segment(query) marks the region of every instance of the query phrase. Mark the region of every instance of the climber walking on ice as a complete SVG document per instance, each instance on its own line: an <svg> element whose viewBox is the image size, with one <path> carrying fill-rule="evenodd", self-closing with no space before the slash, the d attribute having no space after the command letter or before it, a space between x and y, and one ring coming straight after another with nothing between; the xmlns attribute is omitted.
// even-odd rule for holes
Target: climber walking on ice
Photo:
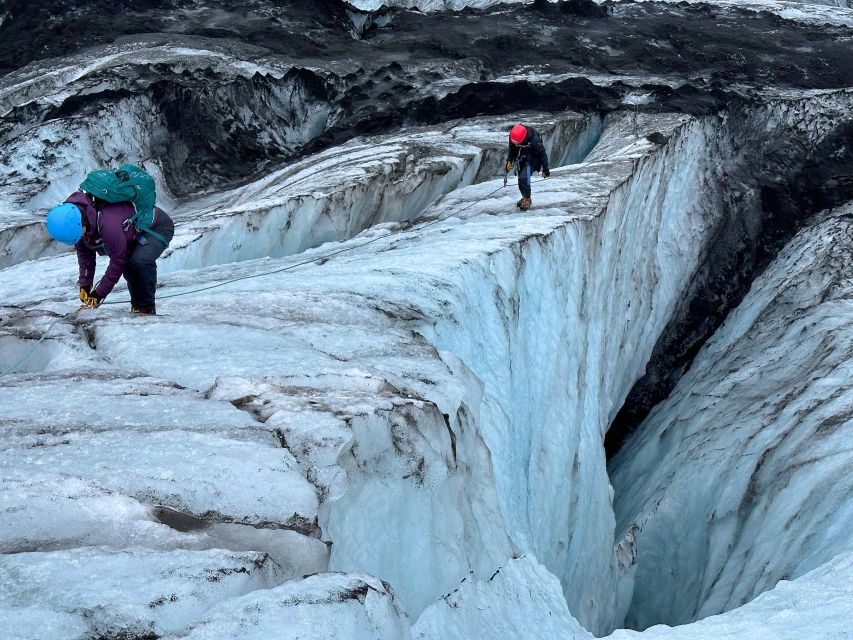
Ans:
<svg viewBox="0 0 853 640"><path fill-rule="evenodd" d="M154 315L157 274L156 260L166 249L174 234L174 221L161 209L155 206L154 180L147 172L133 165L124 165L117 170L100 170L89 173L76 192L48 212L47 227L49 234L57 241L75 246L79 268L79 297L83 304L91 308L97 307L112 290L122 274L126 280L130 296L131 312L138 315ZM94 283L96 254L109 256L108 267L98 283Z"/></svg>
<svg viewBox="0 0 853 640"><path fill-rule="evenodd" d="M518 185L522 198L517 202L517 206L523 211L529 210L532 204L530 182L532 172L541 171L543 177L547 179L550 175L547 153L544 147L540 134L533 128L522 124L517 124L512 127L509 136L509 148L505 168L507 173L513 170L514 165L518 176Z"/></svg>

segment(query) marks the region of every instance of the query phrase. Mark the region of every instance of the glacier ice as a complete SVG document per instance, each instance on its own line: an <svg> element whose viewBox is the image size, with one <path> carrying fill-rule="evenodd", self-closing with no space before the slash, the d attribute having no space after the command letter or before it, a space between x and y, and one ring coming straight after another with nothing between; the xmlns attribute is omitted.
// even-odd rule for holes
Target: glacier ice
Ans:
<svg viewBox="0 0 853 640"><path fill-rule="evenodd" d="M407 640L411 638L408 621L390 586L370 576L355 574L321 574L274 588L249 594L241 598L234 598L215 608L202 620L190 626L187 631L165 636L170 639L211 640L227 637L237 637L247 640L263 640L274 637L297 638L322 638L330 640Z"/></svg>
<svg viewBox="0 0 853 640"><path fill-rule="evenodd" d="M677 595L681 621L729 610L680 629L650 628L646 637L811 632L821 623L841 634L845 613L844 509L824 532L798 510L782 553L762 533L772 504L756 497L729 555L704 555L684 526L682 559L665 557L656 543L674 528L643 511L659 496L634 465L615 477L617 511L601 445L606 431L685 296L724 217L750 211L718 196L753 156L742 127L798 134L788 147L821 139L850 109L845 91L755 90L753 103L700 117L654 113L660 92L677 91L678 74L631 77L600 73L590 91L608 91L634 108L606 116L559 113L479 117L355 139L264 170L244 183L183 197L202 184L189 163L190 141L175 141L175 158L157 154L176 116L187 87L167 82L155 106L147 85L163 67L196 83L208 103L207 120L239 100L271 100L263 109L237 109L233 127L288 153L347 119L293 84L293 104L281 99L294 61L197 40L155 37L111 44L66 60L34 65L4 82L0 96L8 121L21 117L0 155L0 198L9 210L0 226L0 362L13 361L70 308L75 262L44 242L37 210L74 187L78 164L113 162L131 142L153 171L190 178L165 199L179 223L179 234L161 264L161 317L144 321L127 315L121 287L101 309L58 322L30 360L0 388L0 510L0 546L10 579L0 605L24 636L42 620L59 637L132 633L177 637L268 636L282 630L344 638L583 637L608 633L626 618L658 623L667 612L655 601ZM519 117L547 132L554 169L551 180L534 183L534 212L515 216L515 187L500 188L504 130ZM531 73L529 67L488 68L449 62L423 95L453 91L472 76L510 86ZM653 441L635 461L646 478L675 469L691 482L698 465L719 459L683 460ZM302 70L326 89L351 90L343 79L356 65L347 61ZM706 571L722 576L700 599L689 580L674 582L666 571ZM74 111L75 100L113 90L130 94L97 112ZM844 214L833 214L818 227L839 247ZM251 122L254 111L296 123L277 130ZM798 296L826 294L805 271L795 287ZM737 496L689 503L707 515ZM751 204L760 201L760 187L748 183L739 194ZM793 482L817 463L810 458L784 476ZM102 141L92 132L106 120L116 133ZM227 90L203 83L208 71L229 85ZM543 84L567 77L563 69L539 77ZM660 485L672 502L684 489ZM824 14L799 6L805 22ZM721 520L714 544L729 534ZM807 251L791 259L805 270ZM206 578L230 570L224 584ZM773 483L766 468L755 483ZM708 409L731 414L723 401ZM815 609L811 620L793 606ZM797 356L819 343L805 341Z"/></svg>
<svg viewBox="0 0 853 640"><path fill-rule="evenodd" d="M412 628L412 635L415 640L451 640L481 636L494 640L508 640L529 637L563 640L585 640L593 638L569 613L559 581L529 554L498 568L490 577L478 580L472 576L466 579L452 592L444 596L425 610Z"/></svg>
<svg viewBox="0 0 853 640"><path fill-rule="evenodd" d="M219 602L274 585L278 579L276 565L264 554L253 552L239 554L219 550L199 551L168 550L158 551L129 548L119 550L103 547L80 547L75 549L36 553L7 554L0 556L0 617L4 622L4 636L22 640L66 640L70 638L160 636L186 627Z"/></svg>
<svg viewBox="0 0 853 640"><path fill-rule="evenodd" d="M851 227L849 206L824 216L801 231L753 286L749 294L704 347L669 399L658 406L610 465L617 493L616 510L621 526L637 522L637 575L629 623L641 629L658 620L677 624L736 608L785 579L797 578L851 548L850 453L846 444L851 398L848 384L851 348L849 296ZM706 478L726 478L725 482L709 482Z"/></svg>
<svg viewBox="0 0 853 640"><path fill-rule="evenodd" d="M17 521L39 524L27 541L7 530L3 542L9 550L55 552L81 545L116 545L125 536L151 550L256 549L270 554L280 566L279 582L317 571L367 572L393 585L398 605L418 631L479 624L474 611L513 592L532 617L559 610L557 629L582 637L580 624L600 634L620 624L628 603L644 536L614 519L601 442L604 431L645 361L698 259L703 235L715 225L714 212L695 204L714 174L701 150L714 141L719 123L680 115L610 117L600 141L582 163L554 170L551 180L534 184L535 212L523 217L505 215L516 197L496 181L475 182L424 204L420 219L383 222L337 246L353 249L324 261L329 244L278 258L259 258L193 270L206 254L164 270L162 294L174 293L307 261L291 271L246 280L193 296L163 299L163 317L146 324L111 306L60 325L36 373L11 377L2 408L4 424L15 424L2 459L11 505L27 502ZM74 279L71 257L40 258L41 300L14 293L9 302L25 309L30 326L54 317ZM25 262L0 271L3 281L21 283L34 276ZM70 525L64 533L37 518L40 503ZM283 601L261 593L249 595L274 619ZM248 192L277 194L282 188L278 177L243 188ZM329 173L331 184L359 183L362 173ZM26 343L19 318L2 335ZM574 125L564 144L565 154L587 127ZM531 551L541 561L510 561L518 549ZM456 609L441 609L464 578ZM209 242L235 233L224 226L211 228ZM607 330L588 318L623 317ZM562 350L585 355L582 361L558 357ZM664 146L645 138L652 131L665 136ZM417 171L436 171L436 163L426 162ZM524 600L526 583L539 595ZM306 585L285 583L295 593ZM210 633L203 623L191 633Z"/></svg>

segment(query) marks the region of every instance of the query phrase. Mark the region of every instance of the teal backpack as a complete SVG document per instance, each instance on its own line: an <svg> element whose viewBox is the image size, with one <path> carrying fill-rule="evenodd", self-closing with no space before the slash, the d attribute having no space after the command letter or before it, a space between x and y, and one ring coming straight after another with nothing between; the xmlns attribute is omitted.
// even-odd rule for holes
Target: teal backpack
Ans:
<svg viewBox="0 0 853 640"><path fill-rule="evenodd" d="M80 185L80 189L99 199L112 203L125 202L131 203L135 209L135 213L127 222L134 224L139 232L145 232L159 239L168 245L164 237L149 228L154 219L154 209L156 198L156 189L154 179L143 169L133 164L124 164L116 170L102 169L90 172Z"/></svg>

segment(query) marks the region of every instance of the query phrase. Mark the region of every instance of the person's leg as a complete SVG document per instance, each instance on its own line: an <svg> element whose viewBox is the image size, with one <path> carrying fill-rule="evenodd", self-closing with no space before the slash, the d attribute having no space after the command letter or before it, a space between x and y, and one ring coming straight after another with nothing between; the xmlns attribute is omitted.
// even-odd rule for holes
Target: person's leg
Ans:
<svg viewBox="0 0 853 640"><path fill-rule="evenodd" d="M519 167L518 178L518 188L524 198L529 198L531 193L530 186L530 166L528 162L522 161Z"/></svg>
<svg viewBox="0 0 853 640"><path fill-rule="evenodd" d="M135 310L137 301L136 296L136 277L137 277L134 263L128 258L123 274L127 285L130 298L131 308Z"/></svg>
<svg viewBox="0 0 853 640"><path fill-rule="evenodd" d="M149 234L144 234L145 244L137 243L130 255L128 261L134 275L135 302L132 306L138 311L151 314L156 313L155 296L157 280L157 268L156 261L168 246L155 237ZM168 241L172 239L174 232L174 225L171 219L164 214L151 230L162 236Z"/></svg>
<svg viewBox="0 0 853 640"><path fill-rule="evenodd" d="M129 257L128 262L134 281L133 287L135 292L132 305L135 310L145 313L152 314L156 312L155 303L155 294L157 278L156 260L166 247L164 243L146 234L146 244L136 244Z"/></svg>

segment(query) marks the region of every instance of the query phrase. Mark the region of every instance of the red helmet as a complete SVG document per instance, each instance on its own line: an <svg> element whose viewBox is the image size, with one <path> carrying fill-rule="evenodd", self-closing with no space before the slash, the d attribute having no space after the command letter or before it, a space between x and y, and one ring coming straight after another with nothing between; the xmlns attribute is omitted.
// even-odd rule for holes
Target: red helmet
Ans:
<svg viewBox="0 0 853 640"><path fill-rule="evenodd" d="M520 124L518 124L512 127L509 137L511 142L515 144L521 144L527 136L527 128Z"/></svg>

